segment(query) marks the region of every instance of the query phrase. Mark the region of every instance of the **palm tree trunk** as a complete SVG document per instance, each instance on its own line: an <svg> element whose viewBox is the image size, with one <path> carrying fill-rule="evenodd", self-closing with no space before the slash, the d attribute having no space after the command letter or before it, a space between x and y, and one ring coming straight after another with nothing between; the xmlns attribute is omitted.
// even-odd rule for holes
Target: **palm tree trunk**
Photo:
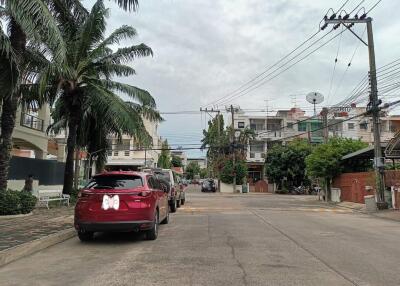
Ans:
<svg viewBox="0 0 400 286"><path fill-rule="evenodd" d="M74 173L74 153L77 139L77 135L78 121L75 116L71 116L71 118L68 127L67 150L66 162L65 167L64 176L63 193L66 194L70 194L72 190L73 185Z"/></svg>
<svg viewBox="0 0 400 286"><path fill-rule="evenodd" d="M9 166L11 158L12 140L12 135L15 124L16 118L16 112L18 104L18 98L15 96L9 96L3 100L2 112L1 117L1 127L0 150L0 190L7 190L7 183L9 171Z"/></svg>
<svg viewBox="0 0 400 286"><path fill-rule="evenodd" d="M19 84L21 75L19 74L15 81L11 84L13 88L10 94L6 94L2 104L1 124L0 147L0 190L6 190L9 171L9 166L11 157L12 141L12 134L15 126L16 114L20 95L18 91L16 93L15 88L18 89L18 82ZM13 18L10 19L10 41L17 58L16 59L17 63L21 63L23 54L26 48L26 36L21 27L17 24Z"/></svg>

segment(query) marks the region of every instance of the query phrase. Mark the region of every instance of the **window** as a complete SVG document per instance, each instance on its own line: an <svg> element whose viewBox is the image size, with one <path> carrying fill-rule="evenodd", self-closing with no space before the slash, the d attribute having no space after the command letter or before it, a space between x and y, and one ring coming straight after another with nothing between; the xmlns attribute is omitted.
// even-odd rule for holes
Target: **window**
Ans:
<svg viewBox="0 0 400 286"><path fill-rule="evenodd" d="M245 128L245 123L243 122L238 122L238 128Z"/></svg>
<svg viewBox="0 0 400 286"><path fill-rule="evenodd" d="M125 150L124 153L125 156L129 156L130 155L130 151L129 150Z"/></svg>
<svg viewBox="0 0 400 286"><path fill-rule="evenodd" d="M259 153L265 152L264 151L264 142L257 141L254 141L250 142L250 152Z"/></svg>
<svg viewBox="0 0 400 286"><path fill-rule="evenodd" d="M354 130L355 128L355 127L354 123L348 123L348 130Z"/></svg>
<svg viewBox="0 0 400 286"><path fill-rule="evenodd" d="M302 122L298 123L298 131L303 131L301 132L307 131L307 123L305 122Z"/></svg>
<svg viewBox="0 0 400 286"><path fill-rule="evenodd" d="M289 129L293 129L293 123L289 122L287 125L288 130Z"/></svg>
<svg viewBox="0 0 400 286"><path fill-rule="evenodd" d="M359 129L366 130L368 129L368 123L366 122L362 122L364 123L360 123L359 127L361 128Z"/></svg>
<svg viewBox="0 0 400 286"><path fill-rule="evenodd" d="M265 130L265 121L261 119L250 119L250 128L253 130L259 131L260 130Z"/></svg>
<svg viewBox="0 0 400 286"><path fill-rule="evenodd" d="M150 176L147 177L149 187L153 189L159 190L163 190L162 189L161 185L159 181L156 177Z"/></svg>
<svg viewBox="0 0 400 286"><path fill-rule="evenodd" d="M118 156L119 154L119 152L118 151L114 151L114 156Z"/></svg>
<svg viewBox="0 0 400 286"><path fill-rule="evenodd" d="M143 186L142 178L138 176L113 175L111 176L97 176L92 179L85 188L88 189L114 189L118 190L123 189L130 189Z"/></svg>

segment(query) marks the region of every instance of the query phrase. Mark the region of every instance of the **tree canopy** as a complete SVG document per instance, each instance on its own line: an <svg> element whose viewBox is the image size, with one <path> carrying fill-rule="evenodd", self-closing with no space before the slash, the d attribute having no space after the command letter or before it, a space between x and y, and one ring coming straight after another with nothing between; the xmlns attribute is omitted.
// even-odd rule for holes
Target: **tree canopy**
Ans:
<svg viewBox="0 0 400 286"><path fill-rule="evenodd" d="M298 139L289 143L285 146L275 145L268 153L266 161L266 172L269 180L278 184L282 183L282 178L286 178L289 184L297 186L306 181L305 167L305 158L311 153L312 147L308 142L302 139Z"/></svg>
<svg viewBox="0 0 400 286"><path fill-rule="evenodd" d="M356 171L360 168L367 168L371 163L367 161L355 161L343 163L340 159L345 155L356 151L368 146L368 144L360 141L346 138L331 138L327 143L316 146L310 155L306 159L306 169L308 176L329 179L331 179L338 175L344 171Z"/></svg>
<svg viewBox="0 0 400 286"><path fill-rule="evenodd" d="M183 167L182 159L180 157L173 155L172 154L171 163L173 167Z"/></svg>
<svg viewBox="0 0 400 286"><path fill-rule="evenodd" d="M192 179L197 175L199 175L201 170L199 164L196 162L192 161L191 163L190 161L186 167L186 171L185 169L186 174L186 178L188 179Z"/></svg>

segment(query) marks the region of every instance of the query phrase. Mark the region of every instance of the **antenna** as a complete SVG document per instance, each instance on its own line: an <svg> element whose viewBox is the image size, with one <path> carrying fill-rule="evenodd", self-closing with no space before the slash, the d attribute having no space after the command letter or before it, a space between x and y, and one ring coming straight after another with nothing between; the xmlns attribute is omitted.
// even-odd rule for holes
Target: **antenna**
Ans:
<svg viewBox="0 0 400 286"><path fill-rule="evenodd" d="M321 93L317 92L311 92L306 95L306 100L310 103L314 105L314 115L316 115L316 104L319 104L323 102L324 98L324 97Z"/></svg>

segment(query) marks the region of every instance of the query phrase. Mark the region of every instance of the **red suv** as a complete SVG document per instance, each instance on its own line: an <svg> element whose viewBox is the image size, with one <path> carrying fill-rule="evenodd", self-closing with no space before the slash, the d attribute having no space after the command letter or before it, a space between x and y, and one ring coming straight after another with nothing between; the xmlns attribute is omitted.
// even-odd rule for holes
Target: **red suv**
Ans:
<svg viewBox="0 0 400 286"><path fill-rule="evenodd" d="M155 240L158 235L158 228L159 222L167 224L169 220L168 195L156 177L149 173L131 172L106 172L93 177L86 187L81 190L78 195L78 200L75 209L74 225L79 237L81 241L92 240L94 232L123 231L145 231L147 240Z"/></svg>

